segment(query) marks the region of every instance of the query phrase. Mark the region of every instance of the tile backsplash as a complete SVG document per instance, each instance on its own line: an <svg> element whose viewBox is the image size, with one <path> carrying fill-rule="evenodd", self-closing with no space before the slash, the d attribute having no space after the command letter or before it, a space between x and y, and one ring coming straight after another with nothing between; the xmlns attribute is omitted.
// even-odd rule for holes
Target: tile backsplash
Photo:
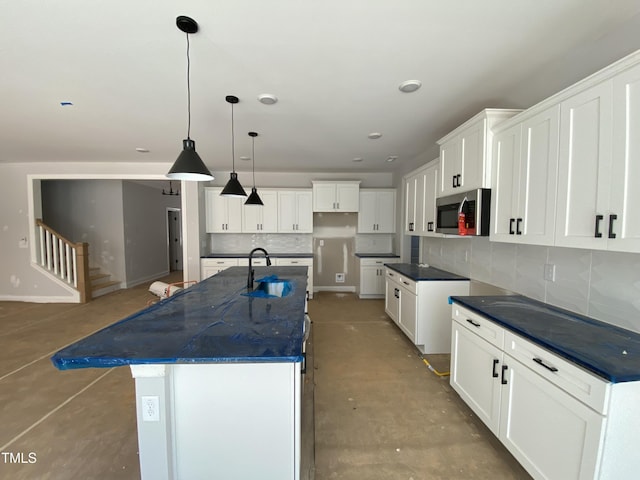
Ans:
<svg viewBox="0 0 640 480"><path fill-rule="evenodd" d="M421 261L435 267L444 269L483 282L625 328L640 332L640 255L638 254L502 243L489 241L488 237L462 238L436 238L422 237ZM555 265L555 281L544 280L545 265Z"/></svg>
<svg viewBox="0 0 640 480"><path fill-rule="evenodd" d="M253 248L260 247L264 248L270 253L302 253L307 254L312 252L313 247L312 234L270 234L266 233L254 234L210 234L208 241L209 253L229 253L248 254Z"/></svg>

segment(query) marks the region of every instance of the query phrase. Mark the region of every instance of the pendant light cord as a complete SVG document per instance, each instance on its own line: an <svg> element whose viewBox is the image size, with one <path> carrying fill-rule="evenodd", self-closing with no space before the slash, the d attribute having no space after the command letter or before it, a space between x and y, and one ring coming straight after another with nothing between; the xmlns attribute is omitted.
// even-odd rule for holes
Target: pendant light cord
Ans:
<svg viewBox="0 0 640 480"><path fill-rule="evenodd" d="M187 139L190 139L191 112L190 95L190 60L189 49L190 51L189 35L190 34L186 33L187 44L187 48L186 52L187 56L187 82L188 104L188 130Z"/></svg>
<svg viewBox="0 0 640 480"><path fill-rule="evenodd" d="M232 123L231 121L232 139L232 170L235 174L235 152L234 131L234 105L235 104L231 103L231 117Z"/></svg>
<svg viewBox="0 0 640 480"><path fill-rule="evenodd" d="M253 184L254 189L256 185L255 178L255 138L256 137L252 136L252 168Z"/></svg>

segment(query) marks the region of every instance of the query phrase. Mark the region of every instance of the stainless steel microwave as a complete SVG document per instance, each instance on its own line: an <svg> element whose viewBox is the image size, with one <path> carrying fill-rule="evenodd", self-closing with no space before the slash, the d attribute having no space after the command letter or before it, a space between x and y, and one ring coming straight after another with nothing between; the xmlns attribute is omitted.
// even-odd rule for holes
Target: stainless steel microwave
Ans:
<svg viewBox="0 0 640 480"><path fill-rule="evenodd" d="M468 192L442 197L436 199L436 232L445 234L456 235L485 236L489 235L489 227L491 196L491 189L477 189Z"/></svg>

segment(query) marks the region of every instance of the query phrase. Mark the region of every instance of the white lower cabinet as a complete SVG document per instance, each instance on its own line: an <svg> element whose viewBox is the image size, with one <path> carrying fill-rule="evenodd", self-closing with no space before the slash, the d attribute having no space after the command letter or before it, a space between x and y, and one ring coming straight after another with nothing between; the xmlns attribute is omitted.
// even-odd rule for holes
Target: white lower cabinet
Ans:
<svg viewBox="0 0 640 480"><path fill-rule="evenodd" d="M437 354L450 352L451 342L450 308L448 304L448 298L452 295L468 295L469 289L469 280L440 280L415 281L393 269L386 267L385 311L403 332L418 348L423 353Z"/></svg>
<svg viewBox="0 0 640 480"><path fill-rule="evenodd" d="M452 387L531 475L536 479L554 480L617 479L636 478L640 467L640 460L637 454L637 432L640 427L640 416L636 413L640 390L640 382L610 383L599 377L500 326L485 317L454 303L453 310L451 371L450 382Z"/></svg>
<svg viewBox="0 0 640 480"><path fill-rule="evenodd" d="M385 277L385 268L383 264L397 262L399 258L393 257L373 257L369 258L359 258L360 270L360 278L358 294L360 299L375 298L383 298L385 295L386 284Z"/></svg>
<svg viewBox="0 0 640 480"><path fill-rule="evenodd" d="M307 276L307 295L308 299L313 299L313 258L301 257L291 258L283 257L281 258L275 258L275 265L280 266L304 266L308 267Z"/></svg>
<svg viewBox="0 0 640 480"><path fill-rule="evenodd" d="M238 258L202 258L200 262L201 272L200 276L200 280L203 280L220 272L230 267L234 266L238 266Z"/></svg>

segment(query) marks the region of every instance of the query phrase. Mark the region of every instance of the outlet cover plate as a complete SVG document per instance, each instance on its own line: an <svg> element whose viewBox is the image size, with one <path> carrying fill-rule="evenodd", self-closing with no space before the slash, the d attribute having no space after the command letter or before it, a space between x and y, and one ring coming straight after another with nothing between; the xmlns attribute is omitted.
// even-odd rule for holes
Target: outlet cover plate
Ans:
<svg viewBox="0 0 640 480"><path fill-rule="evenodd" d="M345 281L345 274L343 273L336 273L335 279L336 283L344 283Z"/></svg>

